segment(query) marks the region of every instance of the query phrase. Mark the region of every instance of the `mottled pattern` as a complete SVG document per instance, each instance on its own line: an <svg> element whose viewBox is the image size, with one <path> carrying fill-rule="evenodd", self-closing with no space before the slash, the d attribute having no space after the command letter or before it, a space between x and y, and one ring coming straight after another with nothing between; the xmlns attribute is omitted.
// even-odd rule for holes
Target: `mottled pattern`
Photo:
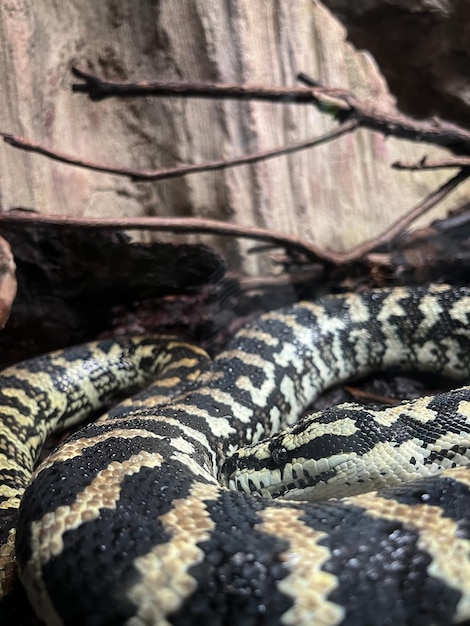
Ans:
<svg viewBox="0 0 470 626"><path fill-rule="evenodd" d="M201 362L200 352L176 344L134 340L87 346L31 361L7 371L1 383L5 425L0 427L1 508L5 511L0 559L4 572L15 572L11 561L14 529L21 580L37 613L47 624L74 626L142 625L327 626L443 625L470 622L470 387L389 408L366 408L350 404L298 419L310 403L325 387L388 367L435 372L467 383L470 378L470 289L433 286L429 288L392 289L330 297L315 304L306 302L266 315L241 331L211 365ZM115 387L136 385L141 361L153 375L163 367L161 378L148 390L112 409L108 414L76 433L37 469L25 491L35 458L45 435L103 404ZM6 574L0 574L5 595L9 589ZM90 366L98 356L99 368Z"/></svg>

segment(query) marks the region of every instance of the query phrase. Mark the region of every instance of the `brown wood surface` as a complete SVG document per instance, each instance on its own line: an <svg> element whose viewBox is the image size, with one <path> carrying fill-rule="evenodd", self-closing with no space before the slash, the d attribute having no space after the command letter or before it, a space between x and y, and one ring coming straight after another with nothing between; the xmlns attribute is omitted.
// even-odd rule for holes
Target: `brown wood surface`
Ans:
<svg viewBox="0 0 470 626"><path fill-rule="evenodd" d="M14 0L0 4L0 131L25 136L44 145L88 159L128 167L152 168L230 157L283 145L325 132L334 125L333 119L310 106L168 98L120 99L92 102L83 94L72 93L70 68L73 63L110 79L184 79L294 87L298 71L306 71L326 85L349 88L361 99L391 108L393 100L371 57L346 45L344 30L320 3L311 0L259 2L241 0L236 2L179 0L88 3L80 0L64 3L47 0ZM4 209L20 205L48 213L88 217L152 215L215 218L297 234L324 248L345 250L381 232L447 176L446 172L396 172L389 167L394 160L416 160L424 154L439 155L442 151L362 131L318 148L256 164L160 182L137 182L75 168L0 144L0 202ZM259 272L259 258L245 254L251 243L225 241L212 237L210 241L223 248L231 264L242 258L245 271ZM433 213L434 217L457 205L466 190L464 186ZM262 272L273 269L265 262Z"/></svg>

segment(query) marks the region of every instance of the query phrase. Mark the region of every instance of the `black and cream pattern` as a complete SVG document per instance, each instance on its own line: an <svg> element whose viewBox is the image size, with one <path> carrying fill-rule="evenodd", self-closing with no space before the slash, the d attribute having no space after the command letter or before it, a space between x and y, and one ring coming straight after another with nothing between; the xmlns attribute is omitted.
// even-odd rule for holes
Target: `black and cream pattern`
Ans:
<svg viewBox="0 0 470 626"><path fill-rule="evenodd" d="M15 576L15 549L21 581L38 616L48 625L84 626L209 625L361 626L470 624L470 386L388 408L367 408L350 404L298 419L312 401L325 387L389 367L433 372L470 383L470 289L442 286L399 288L327 297L317 303L306 302L265 315L238 333L224 352L208 363L202 351L170 340L132 339L96 343L32 360L6 370L0 382L3 423L0 427L0 585L6 600ZM132 389L156 374L160 377L146 392L124 402L68 439L30 475L44 437L106 404L115 389Z"/></svg>

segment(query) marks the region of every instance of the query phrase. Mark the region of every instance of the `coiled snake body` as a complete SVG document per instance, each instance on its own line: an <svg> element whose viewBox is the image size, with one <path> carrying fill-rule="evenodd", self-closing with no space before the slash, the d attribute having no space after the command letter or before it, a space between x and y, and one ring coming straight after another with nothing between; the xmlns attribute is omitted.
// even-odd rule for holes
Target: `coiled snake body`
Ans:
<svg viewBox="0 0 470 626"><path fill-rule="evenodd" d="M0 581L6 600L14 579L14 541L21 581L38 616L49 625L271 625L294 626L452 624L470 621L470 386L388 408L366 408L349 404L298 420L299 415L325 387L387 367L426 370L468 382L470 374L470 289L442 286L403 288L329 297L315 304L306 302L268 314L239 332L225 351L209 365L199 351L173 341L137 339L100 342L27 361L5 371L0 383L3 422L0 426ZM66 441L29 476L45 437L103 405L116 388L132 388L160 371L158 382L133 400L125 401Z"/></svg>

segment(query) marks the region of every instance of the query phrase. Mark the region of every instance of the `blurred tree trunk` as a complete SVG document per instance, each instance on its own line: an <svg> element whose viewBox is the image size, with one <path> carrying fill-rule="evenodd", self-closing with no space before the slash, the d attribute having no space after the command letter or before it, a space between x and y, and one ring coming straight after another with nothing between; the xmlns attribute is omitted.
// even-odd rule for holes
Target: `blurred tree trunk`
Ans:
<svg viewBox="0 0 470 626"><path fill-rule="evenodd" d="M305 71L326 85L352 89L358 97L390 108L394 102L372 58L346 44L344 30L320 3L310 0L264 2L208 0L139 0L132 3L120 0L92 3L79 0L63 3L47 0L13 0L0 4L0 130L24 136L43 145L88 159L118 166L149 168L238 156L323 134L335 121L310 106L170 98L110 99L94 104L82 94L72 94L70 68L73 63L106 78L123 80L170 79L295 86L297 72ZM23 205L46 213L79 216L198 216L261 226L300 235L321 246L344 250L379 233L443 180L443 174L393 172L388 165L397 158L412 159L438 151L363 131L315 149L219 172L198 174L162 182L138 182L71 167L0 144L0 198L2 209ZM258 262L244 254L249 242L227 244L213 238L214 245L223 246L231 263L242 257L245 271L259 271ZM458 201L455 196L438 210L441 215Z"/></svg>

